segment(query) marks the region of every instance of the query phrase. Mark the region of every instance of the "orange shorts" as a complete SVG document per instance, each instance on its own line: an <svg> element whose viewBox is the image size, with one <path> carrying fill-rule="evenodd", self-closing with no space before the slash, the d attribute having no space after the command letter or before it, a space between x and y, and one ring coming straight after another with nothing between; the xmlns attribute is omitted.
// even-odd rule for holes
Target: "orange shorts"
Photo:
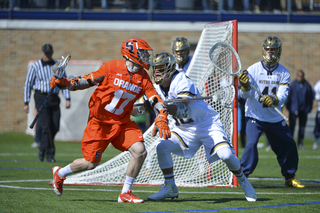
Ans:
<svg viewBox="0 0 320 213"><path fill-rule="evenodd" d="M137 124L133 121L129 121L128 123L122 124L111 124L113 125L108 124L98 123L92 120L91 119L88 123L83 135L81 147L82 152L84 157L87 161L94 162L100 162L102 154L110 143L117 149L121 151L126 151L135 143L140 141L144 143L143 135Z"/></svg>

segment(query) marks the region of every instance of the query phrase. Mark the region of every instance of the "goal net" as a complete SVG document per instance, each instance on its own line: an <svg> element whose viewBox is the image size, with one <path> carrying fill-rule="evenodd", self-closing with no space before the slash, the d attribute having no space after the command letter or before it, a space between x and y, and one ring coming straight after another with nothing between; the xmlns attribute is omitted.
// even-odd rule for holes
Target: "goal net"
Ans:
<svg viewBox="0 0 320 213"><path fill-rule="evenodd" d="M211 95L225 87L233 88L233 77L228 76L217 70L211 65L208 55L209 50L216 42L223 41L233 46L237 37L236 27L237 21L229 21L225 22L213 23L205 25L198 43L191 63L186 73L196 84L202 96L206 96ZM224 162L220 160L210 164L207 161L203 145L192 158L188 159L172 154L174 165L174 173L177 186L193 187L216 186L232 186L233 175L229 170ZM127 166L131 157L130 153L127 151L120 154L108 161L100 165L93 170L83 172L67 177L63 184L92 185L122 185L125 179ZM156 145L160 138L151 136L152 130L154 125L152 125L144 134L145 144L148 154L147 158L138 176L135 181L135 185L158 185L164 182L163 174L158 164L156 149ZM233 113L231 105L227 106L223 103L214 102L210 100L206 100L214 109L220 113L220 118L225 128L226 132L232 139L233 129ZM224 67L228 67L232 69L232 58L224 57L224 60L220 62L225 64ZM172 117L169 117L169 124L171 130L175 125ZM223 95L231 96L232 101L235 95L232 91Z"/></svg>

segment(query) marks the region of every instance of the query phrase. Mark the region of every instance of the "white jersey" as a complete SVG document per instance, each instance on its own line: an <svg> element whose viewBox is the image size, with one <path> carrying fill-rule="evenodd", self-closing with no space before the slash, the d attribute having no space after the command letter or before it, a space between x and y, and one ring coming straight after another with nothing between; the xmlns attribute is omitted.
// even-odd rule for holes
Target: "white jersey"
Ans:
<svg viewBox="0 0 320 213"><path fill-rule="evenodd" d="M229 136L225 133L224 128L219 118L219 113L215 111L212 107L203 100L197 100L193 101L190 101L188 105L188 117L181 119L174 118L176 122L176 127L171 130L172 134L170 139L173 143L178 144L183 151L183 157L190 158L197 152L201 145L204 145L206 152L207 158L210 163L219 159L216 153L217 150L224 147L232 147L232 146L229 140ZM201 97L197 88L193 81L187 77L184 73L176 71L173 75L172 81L168 91L162 90L160 85L155 85L156 90L163 100L182 98L190 98ZM173 152L176 154L181 155L180 154Z"/></svg>
<svg viewBox="0 0 320 213"><path fill-rule="evenodd" d="M192 56L189 56L189 59L186 64L184 64L182 68L180 68L178 63L176 63L176 70L178 70L180 72L186 73L189 66L191 62L192 58Z"/></svg>
<svg viewBox="0 0 320 213"><path fill-rule="evenodd" d="M320 111L320 81L319 81L315 84L314 89L315 95L315 99L317 102L317 111Z"/></svg>
<svg viewBox="0 0 320 213"><path fill-rule="evenodd" d="M263 60L254 64L247 69L248 71L249 81L264 95L275 95L279 98L279 103L277 107L281 112L281 107L285 102L287 98L289 90L290 76L289 72L283 65L279 64L271 70L270 70L265 66ZM255 90L251 89L250 91L244 91L240 90L240 97L247 99L245 106L245 116L265 122L274 123L282 121L283 119L274 109L263 104L259 102L259 95Z"/></svg>
<svg viewBox="0 0 320 213"><path fill-rule="evenodd" d="M175 118L177 127L184 129L187 131L196 131L200 128L207 128L207 125L212 125L212 123L216 123L216 130L225 130L219 118L219 113L215 111L212 107L203 100L197 100L195 101L190 101L188 107L188 118L178 119ZM201 96L196 86L192 80L187 77L184 73L179 72L174 74L172 80L171 84L167 93L161 89L160 85L155 85L156 90L163 100L182 98L190 98L201 97Z"/></svg>

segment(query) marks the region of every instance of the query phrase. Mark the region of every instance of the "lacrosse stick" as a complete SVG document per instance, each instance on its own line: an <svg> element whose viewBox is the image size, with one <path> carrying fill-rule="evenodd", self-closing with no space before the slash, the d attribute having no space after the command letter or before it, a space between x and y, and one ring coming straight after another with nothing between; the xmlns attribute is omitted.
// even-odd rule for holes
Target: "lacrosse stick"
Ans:
<svg viewBox="0 0 320 213"><path fill-rule="evenodd" d="M53 65L52 68L53 76L56 78L61 78L62 75L71 58L71 55L68 55L65 59L62 55L62 59ZM46 102L49 97L53 92L54 88L51 88L48 94L43 102L40 107L33 121L29 126L32 130L34 126L40 115L40 113L45 105Z"/></svg>
<svg viewBox="0 0 320 213"><path fill-rule="evenodd" d="M198 100L212 99L213 102L218 102L224 105L225 107L230 108L231 103L232 104L235 93L235 89L234 89L233 85L229 85L215 92L215 95L211 96L200 97L194 98L178 99L174 99L164 100L165 104L172 104L176 103L187 102L191 101ZM137 103L133 105L135 107L144 105L144 103Z"/></svg>
<svg viewBox="0 0 320 213"><path fill-rule="evenodd" d="M238 54L232 46L224 42L218 42L210 49L209 53L209 57L214 67L223 73L230 76L237 76L242 73L240 58ZM271 107L280 115L281 115L286 122L288 121L288 118L277 108L272 104ZM254 87L252 83L249 82L249 86L253 89L262 97L265 96L258 89ZM229 66L228 63L220 63L221 61L228 60L230 61L230 57L232 61L233 62L229 62L234 66Z"/></svg>

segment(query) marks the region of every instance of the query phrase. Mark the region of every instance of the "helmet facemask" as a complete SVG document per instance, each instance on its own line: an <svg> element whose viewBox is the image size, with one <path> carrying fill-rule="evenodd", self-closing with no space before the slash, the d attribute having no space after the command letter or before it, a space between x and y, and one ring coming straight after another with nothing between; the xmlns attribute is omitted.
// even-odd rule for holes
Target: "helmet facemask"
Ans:
<svg viewBox="0 0 320 213"><path fill-rule="evenodd" d="M171 77L171 76L175 71L175 58L172 54L165 52L161 52L163 53L159 53L155 54L152 60L151 65L151 72L152 70L154 80L156 84L161 84ZM162 75L163 73L162 77L157 77L158 74L159 76L159 71Z"/></svg>
<svg viewBox="0 0 320 213"><path fill-rule="evenodd" d="M174 56L175 54L175 59L177 63L177 64L181 65L185 64L188 60L189 59L190 45L187 39L183 37L177 37L172 43L172 49Z"/></svg>
<svg viewBox="0 0 320 213"><path fill-rule="evenodd" d="M146 65L150 66L150 59L151 59L153 55L153 51L152 50L142 49L138 49L137 52L138 57L138 61L140 61L142 65L143 64L148 64Z"/></svg>
<svg viewBox="0 0 320 213"><path fill-rule="evenodd" d="M281 55L282 49L282 43L280 39L276 37L269 36L267 39L266 38L262 44L262 58L266 65L271 66L276 64L279 63ZM268 53L270 54L267 54Z"/></svg>
<svg viewBox="0 0 320 213"><path fill-rule="evenodd" d="M130 39L123 42L121 49L121 53L123 57L130 61L134 63L134 66L141 67L142 67L147 70L150 68L150 56L152 56L152 49L147 43L147 42L141 39L136 38L134 39ZM149 52L150 50L151 54Z"/></svg>

